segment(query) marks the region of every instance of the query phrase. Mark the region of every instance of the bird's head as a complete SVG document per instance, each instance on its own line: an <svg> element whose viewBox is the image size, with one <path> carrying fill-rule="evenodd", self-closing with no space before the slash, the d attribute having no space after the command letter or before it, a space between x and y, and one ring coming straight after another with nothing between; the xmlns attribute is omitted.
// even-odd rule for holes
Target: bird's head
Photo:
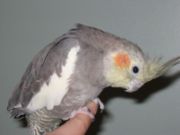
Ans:
<svg viewBox="0 0 180 135"><path fill-rule="evenodd" d="M137 90L143 85L147 82L151 81L152 80L165 74L169 69L175 65L180 63L180 57L177 57L170 60L166 62L162 62L159 58L157 59L149 59L151 58L145 56L140 49L140 48L135 47L137 48L129 49L122 49L118 50L118 49L107 54L107 56L104 61L105 65L105 77L108 83L113 87L118 87L125 88L127 92L133 92Z"/></svg>

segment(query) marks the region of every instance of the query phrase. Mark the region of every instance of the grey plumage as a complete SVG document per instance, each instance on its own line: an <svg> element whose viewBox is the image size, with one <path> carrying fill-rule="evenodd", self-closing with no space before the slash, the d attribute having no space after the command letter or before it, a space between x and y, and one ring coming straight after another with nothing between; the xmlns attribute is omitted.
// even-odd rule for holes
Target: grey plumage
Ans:
<svg viewBox="0 0 180 135"><path fill-rule="evenodd" d="M8 110L16 109L13 107L17 105L20 103L21 103L22 107L21 109L25 109L23 108L26 107L28 103L34 94L36 94L43 83L46 82L48 83L48 80L50 76L53 72L57 72L57 73L61 72L61 69L60 64L63 64L65 60L67 53L69 50L73 45L69 44L68 46L67 42L72 42L68 40L66 42L63 37L61 38L60 36L60 39L58 39L47 46L35 56L31 63L28 66L21 80L19 85L17 85L17 86L13 94L13 95L9 101L8 106ZM60 49L63 48L65 49Z"/></svg>
<svg viewBox="0 0 180 135"><path fill-rule="evenodd" d="M27 118L29 125L33 131L33 135L42 135L53 130L55 128L60 124L61 120L65 120L69 118L72 112L86 105L90 101L96 98L104 88L111 85L117 87L130 88L130 91L136 90L146 82L158 76L155 73L159 72L159 63L151 61L145 59L145 56L141 49L135 44L125 39L120 38L114 35L95 28L79 24L77 26L48 45L36 55L27 68L20 82L15 89L9 101L7 109L13 117L17 118L23 115ZM34 111L27 108L28 105L32 99L34 97L40 92L40 88L45 84L49 85L52 73L56 73L60 78L63 65L65 64L69 51L76 46L80 46L80 50L78 53L78 58L75 65L75 69L72 75L70 76L68 90L63 97L60 103L51 109L47 109L46 107L40 108ZM128 53L128 57L132 60L133 64L128 66L132 66L125 70L120 70L120 67L112 62L115 56L109 56L110 51L114 55L118 56L121 51ZM180 56L172 60L163 65L169 69L175 64L179 64ZM133 74L131 68L135 65L141 68L139 75ZM161 66L161 69L164 69L163 74L167 68ZM167 66L171 63L170 67Z"/></svg>
<svg viewBox="0 0 180 135"><path fill-rule="evenodd" d="M96 37L96 31L101 33L103 39L103 34L107 35L102 31L98 31L79 24L76 28L71 30L67 33L60 37L50 44L37 54L27 68L19 84L16 88L12 96L9 101L7 108L14 117L18 117L25 114L30 124L33 126L37 116L43 119L39 119L38 122L41 123L40 121L45 121L49 119L50 122L59 120L63 118L68 118L71 112L85 105L88 101L92 100L97 97L104 87L107 86L107 82L105 80L102 75L103 69L103 57L106 52L105 48L106 42L103 43L103 40ZM67 52L75 45L74 42L78 40L81 50L78 55L77 65L73 74L71 78L71 84L68 92L63 99L60 105L56 106L53 110L49 111L45 108L42 109L35 112L30 112L26 107L32 98L37 93L44 82L48 83L50 75L55 72L59 75L61 72L61 67L64 63L67 56ZM40 128L43 129L50 128L48 123L47 125ZM94 43L96 39L100 43L96 45ZM93 31L86 32L86 28ZM22 106L18 106L19 103ZM44 118L43 116L49 116Z"/></svg>
<svg viewBox="0 0 180 135"><path fill-rule="evenodd" d="M48 83L49 76L55 71L58 75L61 71L61 66L66 58L67 53L74 44L75 40L78 40L82 49L81 53L79 59L77 63L82 63L83 61L84 66L82 67L80 66L76 68L77 75L79 75L79 70L83 73L86 78L88 75L85 74L91 73L88 77L95 78L89 80L93 80L97 77L94 77L91 70L93 70L97 64L98 60L99 66L95 71L94 75L96 75L96 72L101 72L103 67L103 61L102 61L104 54L112 50L116 50L121 45L126 47L129 49L125 44L132 44L130 47L134 49L140 50L140 48L126 40L115 36L111 34L95 28L82 25L83 24L78 24L76 28L72 29L67 33L58 38L47 46L37 54L27 68L19 84L12 95L13 95L9 101L8 106L8 110L13 111L14 107L19 103L23 104L21 109L25 109L26 106L34 94L36 94L43 83L46 82ZM94 61L94 64L90 63ZM116 41L118 43L116 46ZM88 61L93 60L90 62Z"/></svg>

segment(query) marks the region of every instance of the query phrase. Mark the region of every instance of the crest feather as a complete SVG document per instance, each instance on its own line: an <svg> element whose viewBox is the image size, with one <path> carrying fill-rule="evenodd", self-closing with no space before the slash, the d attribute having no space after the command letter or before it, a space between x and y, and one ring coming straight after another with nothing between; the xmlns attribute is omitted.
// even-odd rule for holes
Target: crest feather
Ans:
<svg viewBox="0 0 180 135"><path fill-rule="evenodd" d="M176 57L172 59L171 59L164 63L160 61L163 59L160 58L148 59L144 70L144 77L145 81L149 81L156 78L161 76L163 75L167 72L173 67L178 64L180 64L180 56Z"/></svg>

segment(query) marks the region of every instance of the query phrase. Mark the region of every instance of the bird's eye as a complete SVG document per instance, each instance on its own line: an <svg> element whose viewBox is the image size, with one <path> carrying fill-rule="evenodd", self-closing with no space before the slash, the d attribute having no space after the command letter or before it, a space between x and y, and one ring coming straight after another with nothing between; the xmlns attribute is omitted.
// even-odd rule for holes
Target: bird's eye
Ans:
<svg viewBox="0 0 180 135"><path fill-rule="evenodd" d="M137 66L133 66L132 71L133 73L137 74L139 72L139 68Z"/></svg>

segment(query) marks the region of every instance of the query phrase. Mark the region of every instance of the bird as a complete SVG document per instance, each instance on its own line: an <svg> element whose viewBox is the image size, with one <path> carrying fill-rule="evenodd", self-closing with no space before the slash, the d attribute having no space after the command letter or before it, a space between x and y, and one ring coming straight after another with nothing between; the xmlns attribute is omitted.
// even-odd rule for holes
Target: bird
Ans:
<svg viewBox="0 0 180 135"><path fill-rule="evenodd" d="M9 100L7 108L12 117L17 119L22 117L26 118L33 135L44 135L58 127L61 123L73 117L78 113L84 113L93 118L93 116L87 107L85 107L88 102L93 101L97 102L102 110L104 106L98 96L106 87L117 87L122 88L127 92L131 93L136 91L146 83L165 74L167 72L174 66L180 63L180 56L175 57L164 63L160 58L151 58L145 54L138 45L124 38L119 37L109 32L105 32L105 31L95 27L82 24L75 24L77 25L65 33L43 48L32 60L28 66L20 81L16 86Z"/></svg>

